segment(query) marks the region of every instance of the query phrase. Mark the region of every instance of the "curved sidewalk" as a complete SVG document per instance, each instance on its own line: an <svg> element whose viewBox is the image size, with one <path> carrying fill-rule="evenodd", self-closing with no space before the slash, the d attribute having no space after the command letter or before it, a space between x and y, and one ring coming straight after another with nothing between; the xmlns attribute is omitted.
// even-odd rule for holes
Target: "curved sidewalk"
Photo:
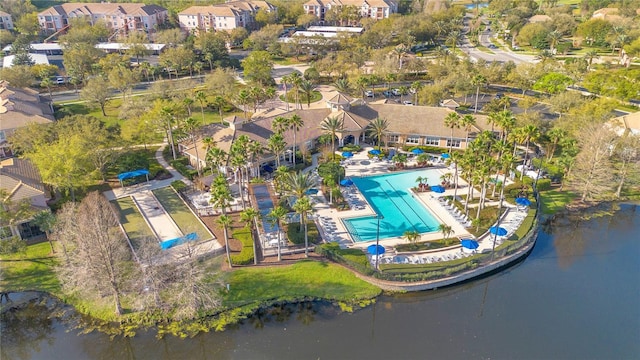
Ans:
<svg viewBox="0 0 640 360"><path fill-rule="evenodd" d="M163 150L168 144L165 143L156 151L155 158L161 166L171 174L171 178L160 180L150 180L150 181L129 186L116 188L103 192L104 196L111 201L123 197L129 196L135 193L143 191L148 191L169 186L173 181L180 180L186 184L191 186L191 181L187 179L183 176L168 163L167 163L163 157Z"/></svg>

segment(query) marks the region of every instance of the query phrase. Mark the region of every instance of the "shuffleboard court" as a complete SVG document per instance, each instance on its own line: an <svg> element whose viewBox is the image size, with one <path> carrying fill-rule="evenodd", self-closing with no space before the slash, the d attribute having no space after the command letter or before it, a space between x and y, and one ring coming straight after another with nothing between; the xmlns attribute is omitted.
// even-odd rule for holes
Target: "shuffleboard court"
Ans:
<svg viewBox="0 0 640 360"><path fill-rule="evenodd" d="M147 220L149 224L157 236L160 242L173 239L179 238L183 236L183 234L170 216L156 198L151 191L142 191L131 195L141 213Z"/></svg>

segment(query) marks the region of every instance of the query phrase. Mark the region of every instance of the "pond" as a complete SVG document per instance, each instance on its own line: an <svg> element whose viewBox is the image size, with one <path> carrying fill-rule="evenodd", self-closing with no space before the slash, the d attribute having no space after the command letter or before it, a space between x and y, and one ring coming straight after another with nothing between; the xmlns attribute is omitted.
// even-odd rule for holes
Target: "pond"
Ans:
<svg viewBox="0 0 640 360"><path fill-rule="evenodd" d="M38 306L2 316L1 358L6 359L349 359L553 359L610 359L637 358L640 353L640 310L637 303L640 292L640 241L640 211L638 205L623 205L615 215L585 221L561 218L546 226L530 256L518 264L500 273L458 286L419 293L380 297L375 305L352 313L343 313L328 303L309 303L276 307L222 333L207 333L185 340L172 337L157 339L152 331L141 333L130 339L118 337L112 340L103 333L78 334L69 318L50 318L45 306Z"/></svg>

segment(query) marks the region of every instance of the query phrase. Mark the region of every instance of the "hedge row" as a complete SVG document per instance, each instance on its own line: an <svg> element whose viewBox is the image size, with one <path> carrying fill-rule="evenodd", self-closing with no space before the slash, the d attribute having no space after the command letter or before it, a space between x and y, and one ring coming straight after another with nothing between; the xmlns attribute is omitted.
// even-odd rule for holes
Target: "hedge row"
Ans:
<svg viewBox="0 0 640 360"><path fill-rule="evenodd" d="M231 256L231 260L234 265L247 265L253 263L254 259L253 246L253 240L251 232L248 228L242 228L244 229L237 230L232 233L233 238L241 241L243 246L239 254L235 254Z"/></svg>
<svg viewBox="0 0 640 360"><path fill-rule="evenodd" d="M294 244L304 244L304 228L301 232L299 229L301 224L297 223L290 223L287 228L287 236L289 240ZM320 238L319 232L314 222L310 221L307 225L307 230L308 242L312 244L316 243Z"/></svg>
<svg viewBox="0 0 640 360"><path fill-rule="evenodd" d="M374 271L366 255L362 250L356 249L341 249L337 243L329 243L327 244L323 244L316 247L315 252L332 260L345 265L365 275L373 275Z"/></svg>

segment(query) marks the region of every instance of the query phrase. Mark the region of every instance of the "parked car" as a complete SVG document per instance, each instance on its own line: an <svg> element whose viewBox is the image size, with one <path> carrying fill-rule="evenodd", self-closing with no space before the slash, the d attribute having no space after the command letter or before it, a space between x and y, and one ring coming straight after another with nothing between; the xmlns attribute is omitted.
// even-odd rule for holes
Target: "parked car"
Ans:
<svg viewBox="0 0 640 360"><path fill-rule="evenodd" d="M413 103L410 101L405 101L407 100L403 101L403 103L404 105L413 106Z"/></svg>
<svg viewBox="0 0 640 360"><path fill-rule="evenodd" d="M391 91L393 95L398 96L402 95L401 94L399 90L400 89L395 88L393 89L391 90L393 91Z"/></svg>
<svg viewBox="0 0 640 360"><path fill-rule="evenodd" d="M53 81L54 83L59 85L61 84L65 84L66 82L66 78L61 76L56 76Z"/></svg>
<svg viewBox="0 0 640 360"><path fill-rule="evenodd" d="M383 90L383 94L385 97L389 97L393 95L391 91L385 90L384 92Z"/></svg>
<svg viewBox="0 0 640 360"><path fill-rule="evenodd" d="M365 92L365 96L368 97L374 97L374 95L373 91L369 90L366 90Z"/></svg>
<svg viewBox="0 0 640 360"><path fill-rule="evenodd" d="M487 48L492 49L497 49L497 46L493 44L491 44L487 46L489 47Z"/></svg>
<svg viewBox="0 0 640 360"><path fill-rule="evenodd" d="M495 96L496 99L500 99L504 97L504 94L502 93L497 93Z"/></svg>

